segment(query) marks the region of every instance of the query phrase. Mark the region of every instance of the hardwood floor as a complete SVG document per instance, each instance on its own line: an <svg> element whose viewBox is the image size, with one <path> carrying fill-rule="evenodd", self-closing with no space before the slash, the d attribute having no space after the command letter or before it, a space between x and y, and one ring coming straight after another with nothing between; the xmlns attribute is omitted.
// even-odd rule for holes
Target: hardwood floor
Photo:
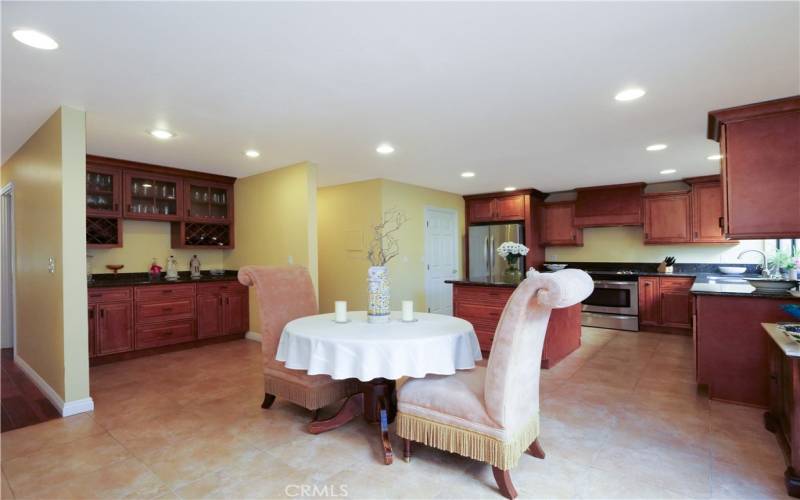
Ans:
<svg viewBox="0 0 800 500"><path fill-rule="evenodd" d="M0 414L2 418L2 432L36 424L60 417L58 411L18 366L14 362L12 349L2 349L2 361L0 365L0 382L2 386L2 396L0 404Z"/></svg>

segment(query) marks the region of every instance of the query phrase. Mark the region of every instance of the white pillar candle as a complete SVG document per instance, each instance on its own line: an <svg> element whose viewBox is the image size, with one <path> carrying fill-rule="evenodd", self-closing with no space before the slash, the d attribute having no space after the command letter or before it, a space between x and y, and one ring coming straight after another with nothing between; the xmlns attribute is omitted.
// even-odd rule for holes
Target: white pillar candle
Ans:
<svg viewBox="0 0 800 500"><path fill-rule="evenodd" d="M402 321L414 321L413 301L409 300L403 300L402 303Z"/></svg>
<svg viewBox="0 0 800 500"><path fill-rule="evenodd" d="M342 323L347 322L347 301L335 301L335 321Z"/></svg>

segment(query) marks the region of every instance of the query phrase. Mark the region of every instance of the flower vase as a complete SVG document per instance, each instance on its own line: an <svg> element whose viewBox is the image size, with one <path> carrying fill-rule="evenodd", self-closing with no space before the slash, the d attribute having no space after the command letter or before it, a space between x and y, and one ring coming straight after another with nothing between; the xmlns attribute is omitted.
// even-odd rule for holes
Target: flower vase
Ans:
<svg viewBox="0 0 800 500"><path fill-rule="evenodd" d="M521 257L515 255L515 256L507 258L507 266L504 272L504 282L512 284L519 284L522 279L522 274L519 265L519 258Z"/></svg>
<svg viewBox="0 0 800 500"><path fill-rule="evenodd" d="M369 323L385 323L389 321L390 317L390 293L387 268L384 266L371 266L368 271L368 312L367 319Z"/></svg>

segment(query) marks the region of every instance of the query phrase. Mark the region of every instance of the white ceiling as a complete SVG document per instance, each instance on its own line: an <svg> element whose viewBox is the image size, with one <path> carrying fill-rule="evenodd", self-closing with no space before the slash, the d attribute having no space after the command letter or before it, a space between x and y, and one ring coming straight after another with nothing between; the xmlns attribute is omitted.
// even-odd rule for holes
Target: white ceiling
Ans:
<svg viewBox="0 0 800 500"><path fill-rule="evenodd" d="M61 103L87 110L88 152L241 177L308 159L318 164L321 185L381 177L462 193L493 191L508 185L554 191L580 186L637 181L653 182L718 172L718 165L704 158L717 151L717 144L705 139L706 113L712 109L800 94L800 2L620 3L115 3L2 2L2 161L6 160ZM22 27L37 29L53 36L62 46L56 51L39 51L13 41L10 31ZM649 93L637 102L618 103L612 95L629 85L641 85ZM146 130L163 125L178 134L166 143L149 137ZM391 142L398 151L387 158L374 153L381 141ZM664 152L647 153L644 147L658 142L670 145ZM247 147L259 149L263 156L252 161L241 154ZM472 180L458 176L467 169L478 173ZM677 168L675 175L661 176L659 170Z"/></svg>

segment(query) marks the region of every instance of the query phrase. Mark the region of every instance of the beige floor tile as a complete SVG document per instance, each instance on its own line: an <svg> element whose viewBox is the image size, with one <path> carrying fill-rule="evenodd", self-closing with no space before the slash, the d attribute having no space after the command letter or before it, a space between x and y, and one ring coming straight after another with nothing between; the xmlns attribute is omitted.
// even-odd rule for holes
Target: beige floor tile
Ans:
<svg viewBox="0 0 800 500"><path fill-rule="evenodd" d="M751 463L744 462L736 464L715 460L712 463L712 498L764 499L788 498L783 482L783 467L768 468L755 466Z"/></svg>
<svg viewBox="0 0 800 500"><path fill-rule="evenodd" d="M27 497L37 490L63 483L77 475L89 473L109 465L131 457L130 453L108 434L99 434L62 444L46 448L40 451L13 459L3 463L3 470L16 497Z"/></svg>
<svg viewBox="0 0 800 500"><path fill-rule="evenodd" d="M709 433L710 424L707 417L698 416L677 411L666 411L654 412L639 410L627 410L620 414L617 426L611 432L609 442L617 445L644 451L652 451L667 450L694 454L707 459L711 452L711 439Z"/></svg>
<svg viewBox="0 0 800 500"><path fill-rule="evenodd" d="M614 473L592 467L581 472L585 482L579 497L587 499L628 499L632 500L645 499L659 500L664 499L684 499L688 496L673 491L653 482L642 480L634 473L626 471L618 471Z"/></svg>
<svg viewBox="0 0 800 500"><path fill-rule="evenodd" d="M0 498L13 499L14 495L12 491L6 478L4 472L0 477Z"/></svg>
<svg viewBox="0 0 800 500"><path fill-rule="evenodd" d="M69 417L52 420L32 426L26 427L3 433L0 440L1 452L3 462L38 451L48 447L66 443L97 434L102 434L105 430L92 417L90 412Z"/></svg>

